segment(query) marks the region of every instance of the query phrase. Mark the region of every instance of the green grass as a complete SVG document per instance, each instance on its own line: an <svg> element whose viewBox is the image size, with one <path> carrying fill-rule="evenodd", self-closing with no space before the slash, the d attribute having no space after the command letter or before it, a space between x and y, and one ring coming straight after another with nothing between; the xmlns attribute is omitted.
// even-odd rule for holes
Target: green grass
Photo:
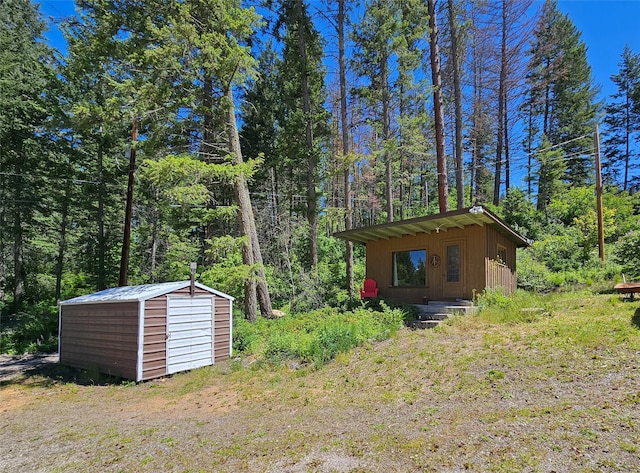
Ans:
<svg viewBox="0 0 640 473"><path fill-rule="evenodd" d="M254 356L261 362L274 363L295 359L306 365L312 365L315 369L320 367L340 354L368 342L386 339L394 335L401 326L404 315L400 309L392 309L382 304L381 310L371 310L363 307L343 312L333 308L325 308L302 314L290 315L277 320L261 319L254 323L250 323L242 319L235 319L234 336L234 350L241 356Z"/></svg>
<svg viewBox="0 0 640 473"><path fill-rule="evenodd" d="M83 464L83 471L286 471L507 471L640 471L640 393L638 371L640 303L622 302L618 296L585 292L539 295L517 293L511 300L494 297L474 316L456 316L436 330L401 330L387 338L360 334L354 313L343 315L329 311L256 324L253 352L246 351L242 359L177 375L165 380L131 386L78 386L74 391L64 384L39 384L39 388L15 389L30 402L5 413L12 428L0 433L0 442L15 444L15 458L23 456L41 471L67 471L64 465ZM312 342L270 344L270 339L287 328L301 337L323 332L328 353L337 345L341 351L320 366L300 346L312 347ZM283 358L251 363L267 353L270 346L295 347L287 356L304 353L307 358L286 358L309 368L274 361ZM349 349L339 343L352 336L363 343ZM37 455L46 449L60 451L60 456ZM522 308L541 308L545 311L526 311ZM38 436L33 431L34 422L38 422ZM370 323L370 315L357 313Z"/></svg>

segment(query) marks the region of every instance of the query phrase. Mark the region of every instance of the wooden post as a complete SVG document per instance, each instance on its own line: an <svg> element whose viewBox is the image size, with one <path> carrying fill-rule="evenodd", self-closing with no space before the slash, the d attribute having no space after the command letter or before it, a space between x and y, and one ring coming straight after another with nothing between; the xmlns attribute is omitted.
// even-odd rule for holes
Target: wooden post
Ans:
<svg viewBox="0 0 640 473"><path fill-rule="evenodd" d="M601 172L600 152L598 123L596 122L595 126L594 137L595 167L596 165L596 190L597 212L598 231L599 251L599 256L602 261L605 260L604 237L603 214L603 207L602 198L603 190Z"/></svg>
<svg viewBox="0 0 640 473"><path fill-rule="evenodd" d="M137 119L134 119L132 133L132 145L129 158L128 181L124 228L123 243L121 257L119 280L119 286L126 286L128 281L128 269L130 249L130 244L132 213L132 208L135 166L135 144L137 140L138 133L137 126Z"/></svg>

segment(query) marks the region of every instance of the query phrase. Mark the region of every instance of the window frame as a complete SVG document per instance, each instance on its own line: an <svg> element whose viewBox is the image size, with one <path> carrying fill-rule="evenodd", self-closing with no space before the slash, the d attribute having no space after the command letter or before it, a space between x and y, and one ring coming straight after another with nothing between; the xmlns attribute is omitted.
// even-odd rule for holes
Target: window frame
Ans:
<svg viewBox="0 0 640 473"><path fill-rule="evenodd" d="M391 255L392 261L391 269L392 273L391 278L391 286L394 288L423 288L428 287L427 267L428 259L428 252L427 248L414 248L405 250L393 251ZM419 284L399 284L397 272L397 254L409 253L409 259L413 264L414 276L421 277L423 281L418 281ZM422 258L420 258L415 262L410 253L416 253L418 252L422 252ZM421 276L419 272L421 262L423 266L423 270Z"/></svg>

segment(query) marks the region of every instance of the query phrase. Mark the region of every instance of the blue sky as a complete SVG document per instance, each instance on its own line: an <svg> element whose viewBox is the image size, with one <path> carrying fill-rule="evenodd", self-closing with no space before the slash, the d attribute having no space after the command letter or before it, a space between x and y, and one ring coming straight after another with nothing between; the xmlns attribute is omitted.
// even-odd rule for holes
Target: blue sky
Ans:
<svg viewBox="0 0 640 473"><path fill-rule="evenodd" d="M606 98L616 90L609 77L617 72L621 54L625 45L628 44L634 52L640 52L640 0L559 0L558 5L562 12L567 13L582 34L582 38L588 48L588 59L592 68L595 82L602 86L602 98ZM57 22L63 17L74 14L74 4L72 0L40 0L41 10L45 18L50 19L50 30L48 34L53 46L59 48L63 46L62 36L57 31ZM542 0L535 2L541 7Z"/></svg>
<svg viewBox="0 0 640 473"><path fill-rule="evenodd" d="M588 48L588 59L591 66L595 82L601 85L603 98L607 98L615 91L615 87L610 80L611 75L617 73L620 60L625 44L629 45L634 52L640 53L640 0L565 0L557 2L559 9L568 15L582 35L583 40Z"/></svg>

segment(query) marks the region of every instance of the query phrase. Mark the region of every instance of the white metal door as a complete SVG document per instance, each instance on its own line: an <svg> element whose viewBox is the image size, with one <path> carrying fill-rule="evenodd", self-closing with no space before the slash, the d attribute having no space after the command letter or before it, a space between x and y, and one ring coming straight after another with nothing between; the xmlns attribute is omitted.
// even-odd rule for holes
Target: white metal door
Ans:
<svg viewBox="0 0 640 473"><path fill-rule="evenodd" d="M213 342L214 338L213 315L213 296L177 297L169 296L167 304L167 374L170 374L213 364Z"/></svg>

